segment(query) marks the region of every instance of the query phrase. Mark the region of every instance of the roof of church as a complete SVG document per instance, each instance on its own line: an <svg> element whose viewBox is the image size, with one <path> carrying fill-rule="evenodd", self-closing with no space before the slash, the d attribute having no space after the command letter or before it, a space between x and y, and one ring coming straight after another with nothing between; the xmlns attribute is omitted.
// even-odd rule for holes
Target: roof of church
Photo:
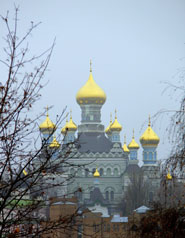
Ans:
<svg viewBox="0 0 185 238"><path fill-rule="evenodd" d="M140 171L140 167L136 164L129 164L126 169L125 172L126 173L130 174L139 172Z"/></svg>
<svg viewBox="0 0 185 238"><path fill-rule="evenodd" d="M106 137L104 133L93 133L87 132L85 133L80 133L78 137L78 142L80 146L79 151L80 152L110 152L113 146L113 143Z"/></svg>

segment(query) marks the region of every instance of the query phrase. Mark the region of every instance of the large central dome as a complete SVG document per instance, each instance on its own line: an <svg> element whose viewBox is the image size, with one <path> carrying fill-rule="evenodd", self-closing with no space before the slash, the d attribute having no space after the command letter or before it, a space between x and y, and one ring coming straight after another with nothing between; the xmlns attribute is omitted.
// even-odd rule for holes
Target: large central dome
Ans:
<svg viewBox="0 0 185 238"><path fill-rule="evenodd" d="M97 85L93 78L92 74L92 70L90 70L90 73L88 81L85 84L78 92L76 96L77 103L81 105L82 104L104 104L106 100L106 95L104 91Z"/></svg>

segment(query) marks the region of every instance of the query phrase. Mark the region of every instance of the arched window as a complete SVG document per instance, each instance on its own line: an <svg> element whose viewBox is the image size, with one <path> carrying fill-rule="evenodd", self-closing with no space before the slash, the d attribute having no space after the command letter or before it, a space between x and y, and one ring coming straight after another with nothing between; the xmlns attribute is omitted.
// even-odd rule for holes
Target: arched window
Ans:
<svg viewBox="0 0 185 238"><path fill-rule="evenodd" d="M111 169L109 167L107 170L107 174L106 172L107 176L111 176Z"/></svg>
<svg viewBox="0 0 185 238"><path fill-rule="evenodd" d="M81 176L81 169L79 167L78 171L77 175L78 173L78 176Z"/></svg>
<svg viewBox="0 0 185 238"><path fill-rule="evenodd" d="M75 174L75 170L73 168L70 170L70 174L73 175Z"/></svg>
<svg viewBox="0 0 185 238"><path fill-rule="evenodd" d="M114 176L118 176L118 169L116 167L114 170Z"/></svg>
<svg viewBox="0 0 185 238"><path fill-rule="evenodd" d="M93 176L96 170L94 167L92 170L92 174Z"/></svg>
<svg viewBox="0 0 185 238"><path fill-rule="evenodd" d="M106 194L106 200L109 201L109 191L106 191L105 196Z"/></svg>
<svg viewBox="0 0 185 238"><path fill-rule="evenodd" d="M103 176L103 168L100 168L100 176Z"/></svg>
<svg viewBox="0 0 185 238"><path fill-rule="evenodd" d="M115 200L114 199L114 191L111 191L110 198L111 196L111 201Z"/></svg>
<svg viewBox="0 0 185 238"><path fill-rule="evenodd" d="M85 177L88 177L89 173L89 170L87 169L85 169Z"/></svg>

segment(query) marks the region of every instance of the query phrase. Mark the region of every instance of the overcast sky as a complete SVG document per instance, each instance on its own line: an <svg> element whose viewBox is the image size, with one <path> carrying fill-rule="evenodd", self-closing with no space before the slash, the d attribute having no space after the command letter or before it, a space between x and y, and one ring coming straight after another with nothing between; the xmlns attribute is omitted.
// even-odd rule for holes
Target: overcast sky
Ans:
<svg viewBox="0 0 185 238"><path fill-rule="evenodd" d="M102 121L106 128L109 123L109 114L117 108L118 120L124 128L121 134L122 142L125 132L127 136L127 142L131 141L133 127L135 131L136 142L147 127L148 114L152 116L162 109L174 109L178 107L178 101L173 97L169 97L169 93L161 94L166 87L164 81L178 82L178 70L185 65L185 0L179 0L14 0L0 0L0 14L5 15L7 10L11 11L9 16L13 19L13 2L20 6L19 21L19 29L20 35L28 28L30 21L42 22L30 39L31 49L36 53L48 48L56 36L56 44L46 76L44 80L48 83L42 92L42 98L35 107L35 114L47 106L54 106L49 115L54 122L56 114L59 114L66 105L73 110L73 119L76 124L80 124L81 110L75 99L77 91L89 79L89 60L92 59L93 76L98 85L102 87L106 93L107 100L102 109ZM153 125L153 129L160 136L161 140L158 150L158 158L162 159L167 156L170 149L165 131L165 127L168 122L167 117L163 116ZM0 43L3 47L2 37L4 33L4 27L0 21ZM140 148L140 160L142 150Z"/></svg>

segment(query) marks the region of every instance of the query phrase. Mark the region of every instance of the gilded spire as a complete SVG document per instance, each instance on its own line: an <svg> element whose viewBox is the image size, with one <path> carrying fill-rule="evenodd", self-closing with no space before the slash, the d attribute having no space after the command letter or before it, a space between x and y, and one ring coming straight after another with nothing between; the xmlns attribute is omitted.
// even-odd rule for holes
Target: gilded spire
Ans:
<svg viewBox="0 0 185 238"><path fill-rule="evenodd" d="M151 127L151 118L149 113L149 120L148 127Z"/></svg>
<svg viewBox="0 0 185 238"><path fill-rule="evenodd" d="M108 126L105 131L105 133L109 134L110 132L111 134L110 126L111 128L112 122L112 113L110 113L110 122Z"/></svg>
<svg viewBox="0 0 185 238"><path fill-rule="evenodd" d="M133 134L132 139L135 139L134 130L133 128Z"/></svg>
<svg viewBox="0 0 185 238"><path fill-rule="evenodd" d="M70 119L72 119L72 110L70 108Z"/></svg>
<svg viewBox="0 0 185 238"><path fill-rule="evenodd" d="M92 60L90 58L90 72L92 72Z"/></svg>
<svg viewBox="0 0 185 238"><path fill-rule="evenodd" d="M48 104L46 107L46 116L48 117L49 116L48 111Z"/></svg>
<svg viewBox="0 0 185 238"><path fill-rule="evenodd" d="M112 113L110 113L110 123L112 123Z"/></svg>
<svg viewBox="0 0 185 238"><path fill-rule="evenodd" d="M117 119L117 110L115 108L115 119Z"/></svg>
<svg viewBox="0 0 185 238"><path fill-rule="evenodd" d="M126 133L124 136L124 144L122 148L123 148L123 151L129 153L130 152L126 144Z"/></svg>

